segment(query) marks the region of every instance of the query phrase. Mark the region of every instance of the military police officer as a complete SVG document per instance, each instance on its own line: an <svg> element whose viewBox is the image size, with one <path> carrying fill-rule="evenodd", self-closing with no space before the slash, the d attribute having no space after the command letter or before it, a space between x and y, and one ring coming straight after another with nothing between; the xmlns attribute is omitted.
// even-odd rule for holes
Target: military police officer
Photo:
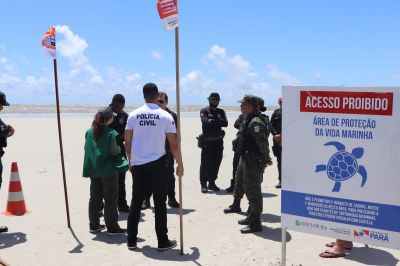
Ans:
<svg viewBox="0 0 400 266"><path fill-rule="evenodd" d="M238 131L236 135L236 137L232 142L232 149L234 152L234 156L232 164L233 168L232 173L232 177L230 185L226 190L227 193L231 193L234 191L235 181L235 174L239 164L240 154L237 150L238 143L240 136L240 130L242 126L242 125L245 121L246 117L244 114L240 114L238 118L236 120L234 124L234 127L239 130Z"/></svg>
<svg viewBox="0 0 400 266"><path fill-rule="evenodd" d="M233 204L223 211L226 213L240 212L240 201L245 193L249 203L249 212L246 218L238 221L239 224L247 226L241 230L241 233L250 233L257 232L262 230L260 216L262 212L263 205L261 188L261 184L264 170L267 165L271 165L272 161L269 154L269 146L268 142L269 128L269 124L268 119L261 115L260 110L260 98L253 95L245 95L241 101L241 111L246 117L246 121L242 127L238 145L238 151L241 154L238 168L236 172L236 182L234 192L234 200Z"/></svg>
<svg viewBox="0 0 400 266"><path fill-rule="evenodd" d="M224 109L217 108L221 99L219 93L214 92L209 95L209 106L200 110L200 115L202 126L202 146L200 172L201 193L207 193L209 189L215 191L220 191L219 187L216 186L215 181L217 178L223 154L223 140L225 133L222 129L222 127L228 127L228 122Z"/></svg>
<svg viewBox="0 0 400 266"><path fill-rule="evenodd" d="M281 188L281 157L282 147L281 142L282 120L282 97L279 97L278 104L279 104L279 108L274 111L271 117L271 133L273 136L273 146L272 148L274 156L277 158L278 178L279 182L276 186L276 188Z"/></svg>
<svg viewBox="0 0 400 266"><path fill-rule="evenodd" d="M126 157L124 142L124 135L126 124L127 124L128 114L123 110L125 105L125 99L123 95L119 94L115 94L112 99L110 106L115 115L113 121L109 126L111 128L118 132L119 134L117 137L117 144L121 150L121 155L122 153L126 159ZM125 180L126 172L119 172L119 179L118 186L119 184L118 203L118 211L123 212L129 212L129 207L127 203L126 197Z"/></svg>
<svg viewBox="0 0 400 266"><path fill-rule="evenodd" d="M12 136L14 133L14 128L10 125L5 124L0 118L0 187L1 189L2 179L3 166L1 158L4 154L5 153L3 149L8 146L7 145L7 138ZM6 99L6 95L2 92L0 92L0 111L2 111L4 106L10 106L9 102ZM0 233L7 232L8 230L9 229L5 226L0 226Z"/></svg>

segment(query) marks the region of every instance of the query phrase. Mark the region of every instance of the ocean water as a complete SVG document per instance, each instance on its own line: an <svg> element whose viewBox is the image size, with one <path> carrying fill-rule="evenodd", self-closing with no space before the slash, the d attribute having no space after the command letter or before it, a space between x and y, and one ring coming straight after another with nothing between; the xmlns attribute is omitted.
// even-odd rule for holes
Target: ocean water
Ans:
<svg viewBox="0 0 400 266"><path fill-rule="evenodd" d="M3 119L34 118L56 118L56 105L13 105L4 108L0 115ZM88 118L93 117L100 108L105 106L99 105L62 105L60 108L60 114L62 118ZM181 107L181 117L198 117L200 109L206 106L194 105L185 105ZM228 118L235 118L239 116L240 112L240 106L220 106L220 108L224 109ZM140 106L137 105L130 105L125 107L125 111L129 113ZM169 109L176 111L175 105L170 105ZM270 110L265 113L271 117L272 110Z"/></svg>

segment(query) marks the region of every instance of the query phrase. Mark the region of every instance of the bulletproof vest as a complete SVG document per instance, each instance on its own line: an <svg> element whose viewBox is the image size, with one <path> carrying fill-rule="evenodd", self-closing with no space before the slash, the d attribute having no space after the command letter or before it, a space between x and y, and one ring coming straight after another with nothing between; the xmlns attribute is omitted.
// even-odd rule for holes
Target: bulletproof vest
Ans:
<svg viewBox="0 0 400 266"><path fill-rule="evenodd" d="M254 151L258 153L259 153L259 151L256 143L254 139L248 135L247 130L252 119L256 117L258 117L264 122L266 129L265 134L267 135L267 139L270 132L269 127L269 123L268 116L264 115L259 112L249 114L246 120L246 121L241 129L240 135L238 139L238 142L237 151L239 154L243 154L247 151Z"/></svg>

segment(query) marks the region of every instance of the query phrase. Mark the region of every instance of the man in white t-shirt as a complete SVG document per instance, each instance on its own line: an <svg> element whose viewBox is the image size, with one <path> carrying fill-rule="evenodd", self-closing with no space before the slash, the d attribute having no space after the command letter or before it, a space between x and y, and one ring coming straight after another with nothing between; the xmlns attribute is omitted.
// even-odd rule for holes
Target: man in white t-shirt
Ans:
<svg viewBox="0 0 400 266"><path fill-rule="evenodd" d="M175 123L172 116L157 105L158 99L158 89L156 85L152 83L146 83L143 88L143 93L145 101L144 105L134 111L129 115L125 131L125 149L130 163L133 180L132 200L128 218L128 223L127 227L128 235L127 243L130 250L136 249L137 245L138 224L139 222L142 202L145 196L146 188L151 187L153 194L155 217L155 224L158 243L158 251L166 250L176 246L176 241L168 239L166 202L167 192L167 183L165 153L165 140L167 139L170 145L172 153L177 163L176 173L180 178L184 172L181 153L176 131Z"/></svg>

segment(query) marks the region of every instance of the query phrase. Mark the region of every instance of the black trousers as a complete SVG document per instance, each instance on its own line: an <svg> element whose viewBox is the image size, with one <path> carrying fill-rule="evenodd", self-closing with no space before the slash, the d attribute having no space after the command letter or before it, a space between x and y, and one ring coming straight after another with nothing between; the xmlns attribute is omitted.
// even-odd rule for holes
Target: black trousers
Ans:
<svg viewBox="0 0 400 266"><path fill-rule="evenodd" d="M175 192L175 179L174 160L173 156L171 155L172 156L167 156L167 167L166 171L167 177L168 186L167 193L168 198L175 198L176 193Z"/></svg>
<svg viewBox="0 0 400 266"><path fill-rule="evenodd" d="M0 156L0 188L1 190L2 178L3 166L2 161Z"/></svg>
<svg viewBox="0 0 400 266"><path fill-rule="evenodd" d="M200 177L201 186L207 186L207 182L213 182L217 179L220 165L222 160L223 152L223 140L222 139L218 140L214 140L212 141L208 140L204 142L201 153Z"/></svg>
<svg viewBox="0 0 400 266"><path fill-rule="evenodd" d="M172 155L166 155L166 167L167 187L168 185L167 191L167 195L169 199L175 198L176 194L175 189L175 183L176 179L175 178L174 159ZM146 200L150 200L152 193L151 187L150 186L146 189L145 198Z"/></svg>
<svg viewBox="0 0 400 266"><path fill-rule="evenodd" d="M278 176L279 182L281 182L281 161L282 147L278 143L274 143L273 148L272 146L274 155L277 159Z"/></svg>
<svg viewBox="0 0 400 266"><path fill-rule="evenodd" d="M168 241L166 201L167 187L166 169L165 156L163 156L155 161L142 165L133 166L132 169L133 184L132 193L132 199L128 219L127 229L128 233L128 242L137 242L138 227L140 216L142 202L145 196L146 188L150 186L154 201L155 221L155 228L159 245Z"/></svg>
<svg viewBox="0 0 400 266"><path fill-rule="evenodd" d="M118 207L123 207L127 205L126 194L126 185L125 187L126 172L122 172L124 173L119 173L118 176L119 191L118 192Z"/></svg>

